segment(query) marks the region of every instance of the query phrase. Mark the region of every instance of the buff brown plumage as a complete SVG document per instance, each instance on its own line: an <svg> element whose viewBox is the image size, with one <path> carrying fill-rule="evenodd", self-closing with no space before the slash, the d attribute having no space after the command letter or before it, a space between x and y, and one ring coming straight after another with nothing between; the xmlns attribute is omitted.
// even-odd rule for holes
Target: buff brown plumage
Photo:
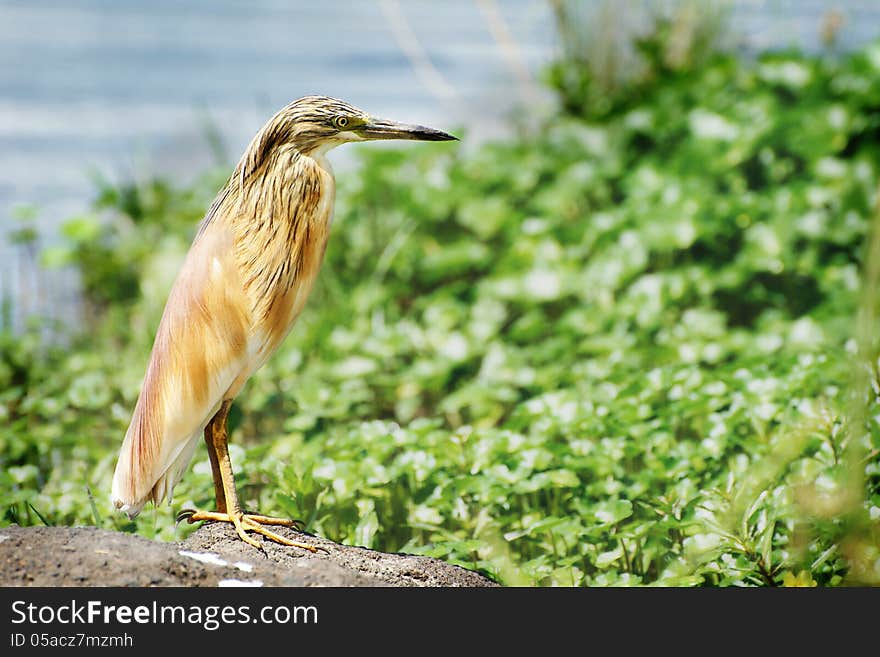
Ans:
<svg viewBox="0 0 880 657"><path fill-rule="evenodd" d="M218 520L233 522L242 540L259 545L245 530L252 530L280 543L314 549L265 529L264 524L293 525L292 521L242 513L238 502L226 445L226 418L231 402L248 379L282 343L304 307L319 271L328 242L335 192L334 176L325 152L344 142L380 139L450 140L451 136L437 130L379 120L343 101L312 95L293 102L273 116L255 136L205 216L170 293L157 332L140 393L119 454L111 491L113 505L133 518L149 500L156 504L171 498L175 486L186 471L203 434L208 448L217 499L217 512L184 511L183 516L191 521Z"/></svg>

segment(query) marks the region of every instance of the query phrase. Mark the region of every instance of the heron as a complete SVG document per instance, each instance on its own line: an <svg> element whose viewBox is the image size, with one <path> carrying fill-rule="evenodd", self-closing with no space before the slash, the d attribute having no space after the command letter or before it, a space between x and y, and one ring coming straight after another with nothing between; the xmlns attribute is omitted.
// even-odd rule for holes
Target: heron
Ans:
<svg viewBox="0 0 880 657"><path fill-rule="evenodd" d="M169 294L152 346L143 382L118 457L112 483L111 500L115 508L134 519L149 500L157 507L166 499L171 505L173 490L187 470L202 436L207 447L217 507L214 511L183 509L177 520L231 522L241 540L261 550L263 539L316 552L317 547L291 540L268 528L273 526L296 527L299 521L245 512L238 498L228 446L227 420L231 404L248 379L258 370L285 339L306 303L322 263L329 236L335 196L335 177L326 156L330 149L348 142L397 139L447 142L458 138L439 130L377 118L344 101L324 96L306 96L290 103L271 117L252 139L232 173L207 210Z"/></svg>

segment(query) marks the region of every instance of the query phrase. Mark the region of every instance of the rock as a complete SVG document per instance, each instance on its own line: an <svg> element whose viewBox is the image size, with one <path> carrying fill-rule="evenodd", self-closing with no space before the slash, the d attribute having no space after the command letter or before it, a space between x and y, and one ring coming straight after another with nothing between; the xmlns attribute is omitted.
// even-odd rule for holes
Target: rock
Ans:
<svg viewBox="0 0 880 657"><path fill-rule="evenodd" d="M221 523L206 523L183 542L162 543L139 536L91 527L24 527L12 526L0 528L0 586L183 586L202 587L225 586L430 586L434 587L497 586L494 582L475 572L428 557L377 552L363 548L341 545L325 539L283 528L273 529L297 541L323 548L326 552L313 553L264 541L262 552L240 541L231 526Z"/></svg>

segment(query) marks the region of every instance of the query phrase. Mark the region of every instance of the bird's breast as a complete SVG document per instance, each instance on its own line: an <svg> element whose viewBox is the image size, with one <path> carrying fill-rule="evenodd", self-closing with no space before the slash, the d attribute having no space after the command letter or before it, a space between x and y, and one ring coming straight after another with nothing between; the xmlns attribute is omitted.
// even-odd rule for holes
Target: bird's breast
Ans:
<svg viewBox="0 0 880 657"><path fill-rule="evenodd" d="M252 321L252 370L260 366L285 338L306 303L319 272L326 249L332 217L335 191L332 173L316 162L297 162L292 175L283 184L263 185L263 196L255 206L254 221L241 234L237 242L238 260L242 269L246 297L250 298Z"/></svg>

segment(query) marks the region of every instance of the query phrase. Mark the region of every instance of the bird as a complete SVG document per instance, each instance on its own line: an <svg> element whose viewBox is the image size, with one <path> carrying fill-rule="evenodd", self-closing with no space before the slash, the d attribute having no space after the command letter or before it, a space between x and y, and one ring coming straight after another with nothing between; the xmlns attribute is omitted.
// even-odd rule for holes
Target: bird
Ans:
<svg viewBox="0 0 880 657"><path fill-rule="evenodd" d="M245 512L238 497L228 447L227 418L235 396L285 339L304 307L322 263L328 241L335 198L335 177L326 152L344 143L377 140L457 141L456 137L441 130L376 118L346 101L314 94L293 101L273 115L253 137L225 185L220 189L203 218L169 294L155 336L141 388L119 452L111 487L111 503L133 520L149 500L157 507L166 499L170 506L174 489L187 470L202 436L207 447L214 487L216 511L183 509L176 520L231 522L241 540L257 548L266 540L315 552L314 546L294 541L268 528L273 526L298 527L300 521Z"/></svg>

